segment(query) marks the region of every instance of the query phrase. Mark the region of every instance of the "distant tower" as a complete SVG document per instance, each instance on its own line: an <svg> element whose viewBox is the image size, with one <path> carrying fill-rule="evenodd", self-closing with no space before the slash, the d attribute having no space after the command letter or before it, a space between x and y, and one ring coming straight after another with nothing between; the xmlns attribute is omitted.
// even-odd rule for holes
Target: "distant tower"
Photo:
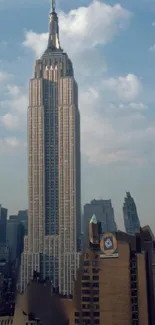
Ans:
<svg viewBox="0 0 155 325"><path fill-rule="evenodd" d="M114 214L114 210L112 206L111 200L97 200L93 199L90 203L85 204L84 208L83 225L83 239L84 245L88 243L89 236L89 232L88 225L93 215L95 215L95 216L101 223L102 232L113 232L117 231L117 226L115 220Z"/></svg>
<svg viewBox="0 0 155 325"><path fill-rule="evenodd" d="M140 222L138 217L136 205L133 198L132 197L129 191L128 193L127 191L126 196L124 200L123 209L124 224L125 228L125 229L128 234L133 235L138 231L139 231L140 227Z"/></svg>
<svg viewBox="0 0 155 325"><path fill-rule="evenodd" d="M6 242L6 235L7 219L7 209L2 207L0 203L0 244L5 244Z"/></svg>

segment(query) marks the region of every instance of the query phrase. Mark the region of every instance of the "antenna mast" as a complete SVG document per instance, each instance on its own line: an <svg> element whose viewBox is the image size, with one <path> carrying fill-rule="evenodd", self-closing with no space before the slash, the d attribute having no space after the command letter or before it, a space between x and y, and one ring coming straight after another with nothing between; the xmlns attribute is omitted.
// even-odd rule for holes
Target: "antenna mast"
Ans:
<svg viewBox="0 0 155 325"><path fill-rule="evenodd" d="M55 12L56 6L56 0L52 0L52 12Z"/></svg>

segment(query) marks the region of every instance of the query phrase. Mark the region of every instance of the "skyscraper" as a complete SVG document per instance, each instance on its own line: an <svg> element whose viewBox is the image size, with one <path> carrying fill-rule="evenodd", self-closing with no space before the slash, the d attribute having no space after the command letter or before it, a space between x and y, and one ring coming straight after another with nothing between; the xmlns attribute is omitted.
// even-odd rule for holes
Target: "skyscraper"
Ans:
<svg viewBox="0 0 155 325"><path fill-rule="evenodd" d="M6 242L6 233L7 217L7 209L2 207L0 203L0 244L5 244Z"/></svg>
<svg viewBox="0 0 155 325"><path fill-rule="evenodd" d="M84 235L83 233L84 241L84 242L88 242L89 234L89 232L88 225L93 215L95 215L97 219L97 220L101 222L102 232L114 232L117 230L117 226L115 220L114 214L114 210L112 206L111 200L98 200L94 199L89 203L85 204L84 208L83 225L83 229Z"/></svg>
<svg viewBox="0 0 155 325"><path fill-rule="evenodd" d="M41 272L44 276L51 276L55 286L58 284L60 292L66 294L70 293L72 288L72 280L75 276L76 272L76 263L78 259L77 252L80 246L79 240L81 231L80 174L80 116L78 108L78 87L74 77L74 73L72 63L68 56L60 46L58 17L55 8L55 0L52 1L52 11L49 17L49 36L47 48L40 59L35 61L34 76L30 81L30 89L28 115L28 236L25 240L25 249L27 254L23 260L30 261L31 267L29 274L25 273L25 281L27 282L35 269Z"/></svg>
<svg viewBox="0 0 155 325"><path fill-rule="evenodd" d="M127 233L133 235L138 231L139 231L140 227L140 222L138 217L136 205L133 198L132 197L129 191L128 193L127 191L126 196L124 200L123 209L124 224L125 228L125 229Z"/></svg>

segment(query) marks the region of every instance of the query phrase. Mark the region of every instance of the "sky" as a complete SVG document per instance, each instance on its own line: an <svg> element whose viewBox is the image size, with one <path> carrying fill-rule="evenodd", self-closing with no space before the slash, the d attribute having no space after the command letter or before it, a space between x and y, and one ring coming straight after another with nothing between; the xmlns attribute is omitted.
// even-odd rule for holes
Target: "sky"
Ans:
<svg viewBox="0 0 155 325"><path fill-rule="evenodd" d="M60 36L61 46L73 61L75 76L79 86L79 106L81 118L82 188L82 205L94 198L112 199L116 219L119 229L123 229L122 205L126 191L130 191L135 200L141 225L149 224L155 233L155 213L154 209L155 191L155 174L154 170L155 162L155 2L151 0L122 0L118 2L114 0L105 1L75 0L57 0L57 11L59 15ZM20 209L27 209L27 116L29 79L33 77L33 70L35 59L40 57L47 45L48 31L48 17L50 10L50 0L0 0L0 186L0 203L9 209L10 214L15 213Z"/></svg>

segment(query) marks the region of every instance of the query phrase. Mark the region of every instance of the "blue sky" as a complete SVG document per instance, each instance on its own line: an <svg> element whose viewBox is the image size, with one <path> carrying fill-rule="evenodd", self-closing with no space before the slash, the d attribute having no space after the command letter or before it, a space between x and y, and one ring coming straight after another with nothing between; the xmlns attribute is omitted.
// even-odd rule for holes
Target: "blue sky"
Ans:
<svg viewBox="0 0 155 325"><path fill-rule="evenodd" d="M155 214L154 209L155 187L155 176L154 172L155 158L155 77L155 30L155 2L150 0L93 1L84 0L78 1L57 0L57 4L60 20L60 34L62 47L67 51L73 62L75 70L75 76L79 85L79 106L81 113L82 161L82 203L88 202L93 198L111 198L114 206L115 214L119 228L123 228L122 213L123 199L126 191L130 191L135 199L142 225L149 223L155 232ZM47 0L22 1L18 0L0 0L0 185L1 204L9 208L9 213L13 213L20 209L27 207L27 127L28 83L33 74L33 67L35 58L40 56L46 45L48 26L48 15L51 1Z"/></svg>

